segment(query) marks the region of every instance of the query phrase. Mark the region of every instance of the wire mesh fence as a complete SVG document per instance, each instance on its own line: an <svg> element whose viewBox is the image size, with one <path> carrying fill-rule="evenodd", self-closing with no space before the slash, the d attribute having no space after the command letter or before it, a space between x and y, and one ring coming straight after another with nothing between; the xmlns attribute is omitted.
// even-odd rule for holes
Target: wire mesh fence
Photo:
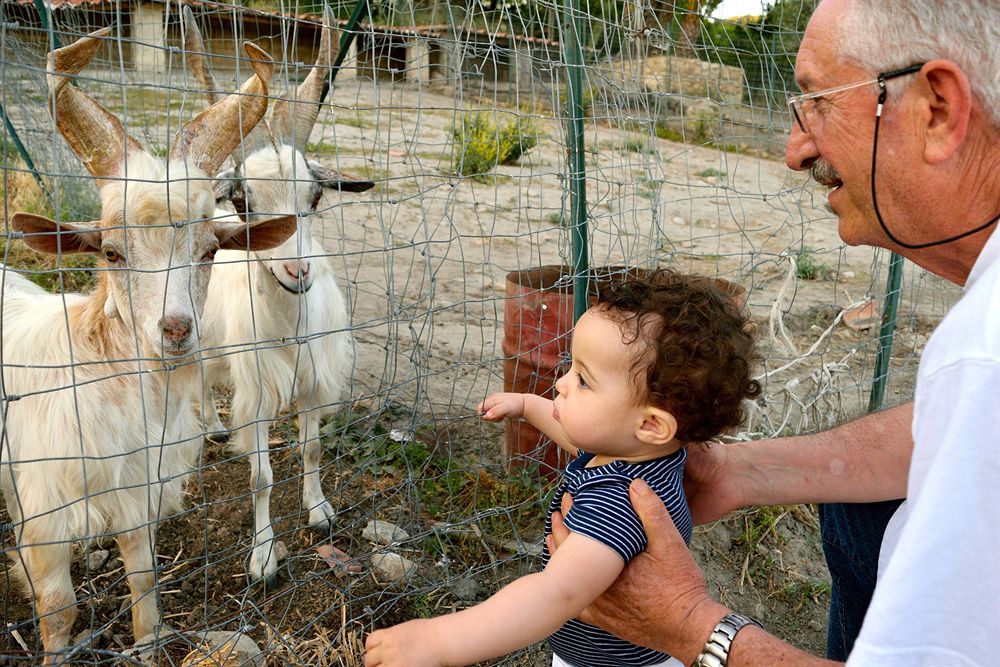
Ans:
<svg viewBox="0 0 1000 667"><path fill-rule="evenodd" d="M541 393L565 362L575 276L612 267L668 267L736 284L760 334L763 392L735 439L815 432L869 409L889 257L878 251L843 246L821 188L782 164L795 51L814 2L782 0L761 17L715 21L678 3L386 2L331 4L335 39L324 47L324 5L259 2L4 2L0 3L0 101L5 129L0 157L5 230L2 360L3 378L3 664L29 664L48 651L73 664L225 664L240 638L267 664L360 665L365 632L399 621L469 606L537 566L545 509L554 488L546 441L517 440L516 428L481 423L473 407L520 372ZM828 586L809 509L787 507L768 514L745 513L699 532L694 545L718 595L772 621L779 634L818 648ZM286 116L266 119L278 148L256 163L249 149L202 171L148 166L188 154L174 142L179 130L210 106L196 56L212 71L218 98L234 92L257 71L241 45L249 39L276 64L265 93L273 110L285 99ZM114 174L94 174L103 146L72 150L50 106L46 53L108 26L88 64L67 85L96 99L145 152L130 147ZM885 388L887 406L910 398L919 351L957 292L933 276L905 266ZM298 233L276 248L247 252L254 242L241 237L216 254L197 230L237 225L234 210L253 223L298 213ZM42 223L11 225L17 211L105 230L99 238L63 235L47 256L27 245ZM548 308L565 311L557 332L516 331L514 313ZM318 105L299 103L323 49L319 82L335 80ZM496 664L547 664L546 649L536 645ZM551 342L564 354L540 369L531 353ZM251 112L243 107L209 135L217 141ZM545 291L521 276L550 266ZM189 321L171 319L177 299L190 305ZM128 197L160 197L153 215ZM216 177L221 211L215 214L207 177ZM194 44L185 6L204 41ZM151 254L157 243L171 248L162 261Z"/></svg>

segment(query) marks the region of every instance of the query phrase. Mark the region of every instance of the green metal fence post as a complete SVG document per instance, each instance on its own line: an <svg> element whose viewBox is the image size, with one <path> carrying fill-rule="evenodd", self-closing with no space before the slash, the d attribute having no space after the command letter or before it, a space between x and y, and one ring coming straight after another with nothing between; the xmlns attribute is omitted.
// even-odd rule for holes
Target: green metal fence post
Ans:
<svg viewBox="0 0 1000 667"><path fill-rule="evenodd" d="M571 207L570 222L572 238L572 269L574 277L574 321L578 320L589 306L588 254L586 194L586 169L584 149L583 66L583 58L576 18L580 13L577 0L565 0L564 7L563 33L560 40L563 46L564 60L567 66L567 97L569 109L568 125L569 151L568 160Z"/></svg>
<svg viewBox="0 0 1000 667"><path fill-rule="evenodd" d="M350 47L356 36L355 29L362 13L367 5L367 0L358 0L358 1L350 17L341 37L338 54L332 66L332 70L330 76L330 81L335 79ZM325 98L325 90L322 98Z"/></svg>
<svg viewBox="0 0 1000 667"><path fill-rule="evenodd" d="M50 21L48 10L45 6L42 0L34 0L34 5L39 15L43 28L51 37L53 48L61 48L61 42L56 34Z"/></svg>
<svg viewBox="0 0 1000 667"><path fill-rule="evenodd" d="M894 333L896 317L900 297L903 261L903 257L893 252L890 259L883 311L882 315L879 335L878 348L868 411L873 412L881 408L883 402Z"/></svg>
<svg viewBox="0 0 1000 667"><path fill-rule="evenodd" d="M7 134L11 137L12 142L27 167L47 198L51 200L51 196L35 166L26 148L21 141L14 127L10 121L1 103L0 106L0 116Z"/></svg>

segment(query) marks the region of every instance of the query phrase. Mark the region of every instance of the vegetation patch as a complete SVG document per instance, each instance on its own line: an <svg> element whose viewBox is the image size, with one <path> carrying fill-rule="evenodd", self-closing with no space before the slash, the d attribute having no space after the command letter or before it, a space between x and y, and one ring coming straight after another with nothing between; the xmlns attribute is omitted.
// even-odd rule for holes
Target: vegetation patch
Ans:
<svg viewBox="0 0 1000 667"><path fill-rule="evenodd" d="M523 154L538 145L538 130L531 120L515 118L503 125L494 123L492 113L478 113L464 116L452 129L453 144L452 149L453 160L452 165L454 173L481 179L492 172L498 165L515 165Z"/></svg>
<svg viewBox="0 0 1000 667"><path fill-rule="evenodd" d="M60 202L60 218L64 220L91 220L99 217L99 206L94 199L81 191L80 185L69 179L61 179L61 189L54 190L50 179L41 175L41 184L14 152L14 147L6 143L0 145L0 158L4 167L0 171L0 214L6 224L15 212L25 212L56 219L53 198ZM22 273L33 282L50 292L69 291L87 291L95 282L96 256L90 253L53 255L36 252L20 241L7 239L2 261L5 265Z"/></svg>
<svg viewBox="0 0 1000 667"><path fill-rule="evenodd" d="M834 268L817 260L815 256L816 250L809 246L802 246L799 250L796 256L796 273L797 277L803 280L825 280L830 278L835 273Z"/></svg>

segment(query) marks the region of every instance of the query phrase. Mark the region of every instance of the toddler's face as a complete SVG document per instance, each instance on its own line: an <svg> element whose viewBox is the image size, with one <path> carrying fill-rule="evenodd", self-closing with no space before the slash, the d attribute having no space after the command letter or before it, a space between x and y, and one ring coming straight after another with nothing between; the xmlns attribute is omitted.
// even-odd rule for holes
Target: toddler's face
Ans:
<svg viewBox="0 0 1000 667"><path fill-rule="evenodd" d="M588 452L616 458L642 460L661 455L663 449L649 447L636 439L633 434L642 425L644 409L632 400L635 390L629 378L634 361L637 343L627 347L623 342L621 326L595 309L591 309L580 318L573 332L571 368L556 383L557 396L554 402L554 418L561 423L573 445Z"/></svg>

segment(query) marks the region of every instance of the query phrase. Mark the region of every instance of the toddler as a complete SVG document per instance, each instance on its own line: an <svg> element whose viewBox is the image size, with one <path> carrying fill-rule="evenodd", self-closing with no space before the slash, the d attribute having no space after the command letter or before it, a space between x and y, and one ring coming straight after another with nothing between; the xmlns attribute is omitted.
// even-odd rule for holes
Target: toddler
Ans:
<svg viewBox="0 0 1000 667"><path fill-rule="evenodd" d="M642 278L625 278L601 290L597 303L578 320L573 333L571 368L557 381L554 401L531 394L496 393L477 406L484 419L524 418L574 457L550 506L544 534L551 534L551 513L559 509L562 495L570 492L574 501L564 520L571 533L554 554L543 550L543 571L516 580L479 605L447 616L415 620L370 634L366 643L366 666L409 667L467 665L503 655L549 637L554 666L595 667L682 665L671 656L629 643L574 618L611 585L628 562L646 548L642 525L629 500L628 487L634 478L641 478L660 496L685 541L690 539L692 524L682 486L686 444L703 442L741 423L741 400L759 395L759 385L750 375L755 346L743 315L729 297L705 279L657 269Z"/></svg>

